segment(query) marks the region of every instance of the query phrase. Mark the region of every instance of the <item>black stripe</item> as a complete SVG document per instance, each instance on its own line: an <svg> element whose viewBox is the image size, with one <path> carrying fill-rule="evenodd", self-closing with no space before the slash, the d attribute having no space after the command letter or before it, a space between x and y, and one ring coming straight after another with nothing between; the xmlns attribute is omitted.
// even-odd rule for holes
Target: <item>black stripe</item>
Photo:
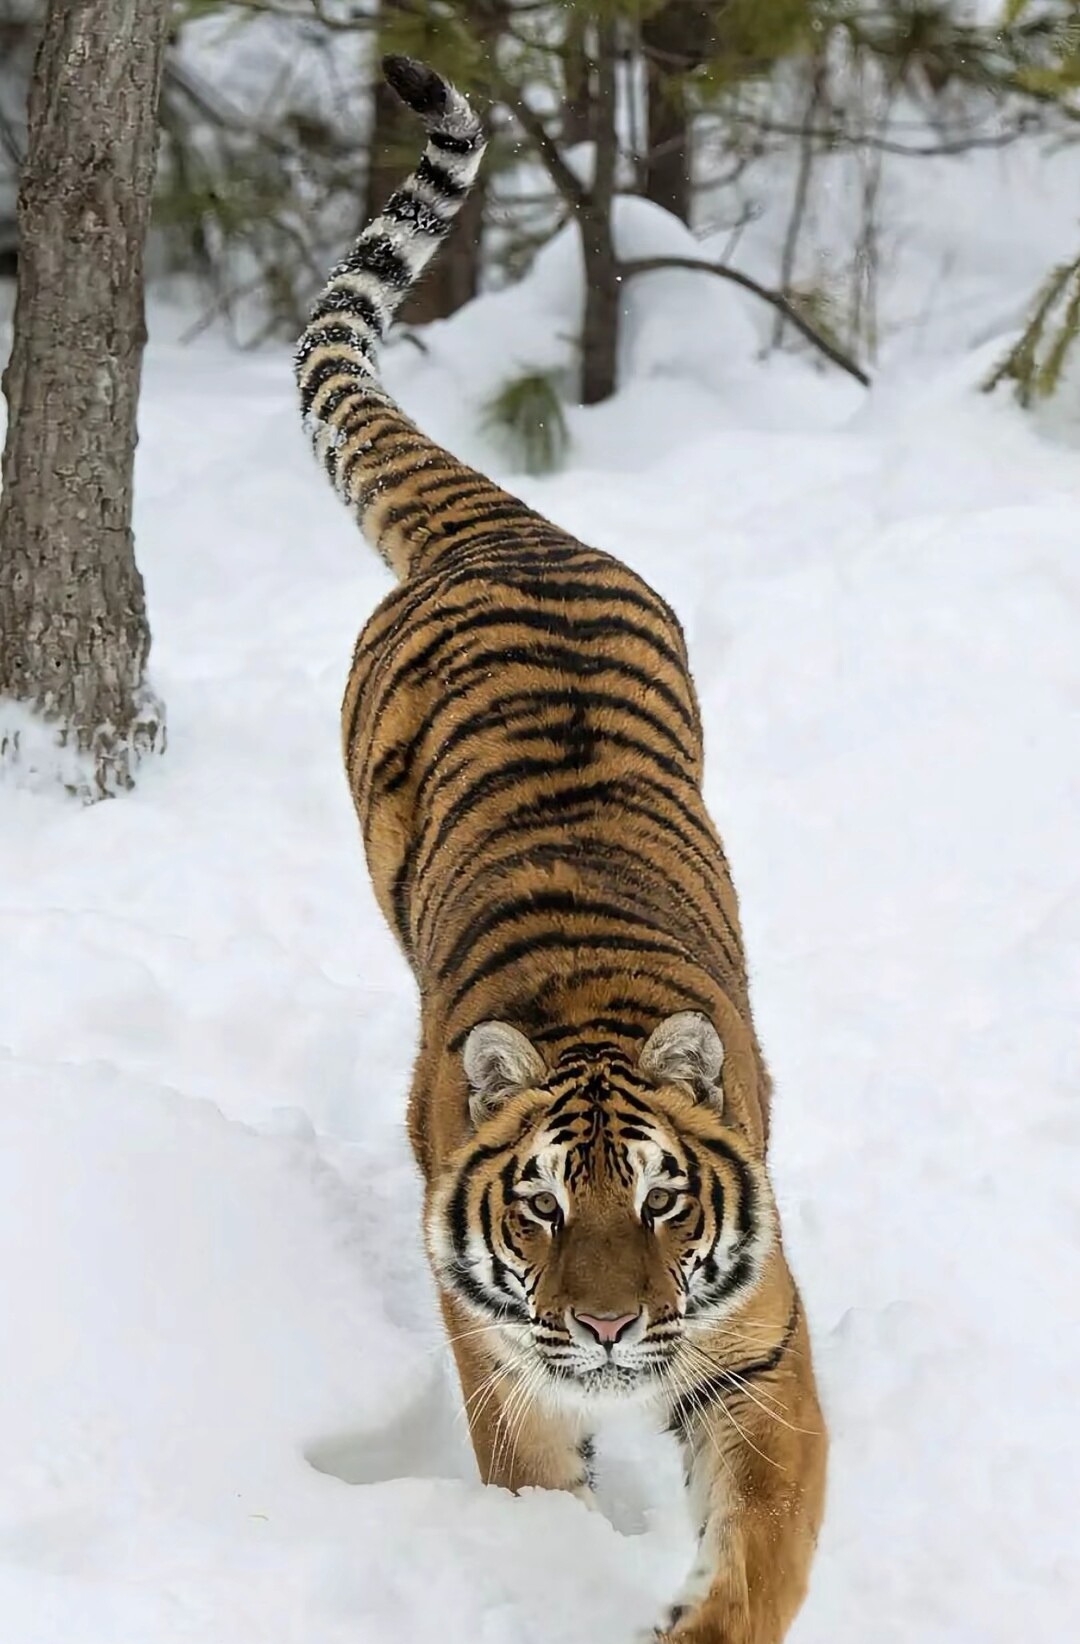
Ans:
<svg viewBox="0 0 1080 1644"><path fill-rule="evenodd" d="M451 620L459 612L442 606L416 626L418 634L428 627L438 627L437 635L413 661L418 666L434 658L442 647L466 633L471 634L498 626L515 627L550 638L571 640L580 645L596 639L606 644L618 637L636 641L654 652L670 665L677 677L685 683L685 660L655 628L639 624L613 610L597 617L570 616L543 607L502 605L478 611L473 601L460 609L461 621ZM673 706L687 724L691 722L684 702L668 691ZM643 684L655 683L649 675L635 675ZM580 654L572 651L565 653L571 659ZM510 498L515 510L521 506Z"/></svg>
<svg viewBox="0 0 1080 1644"><path fill-rule="evenodd" d="M382 336L383 320L378 309L369 296L343 285L331 285L316 299L310 311L309 326L316 326L325 319L338 314L354 315L368 326L377 336Z"/></svg>
<svg viewBox="0 0 1080 1644"><path fill-rule="evenodd" d="M468 136L454 134L443 131L436 131L429 133L429 147L434 147L444 152L462 155L473 152L483 141L483 134L478 130L475 134Z"/></svg>
<svg viewBox="0 0 1080 1644"><path fill-rule="evenodd" d="M442 604L462 587L476 599L504 579L505 572L524 567L535 575L566 565L602 574L604 568L617 567L617 562L595 550L589 550L542 520L548 534L539 550L516 542L493 549L487 545L463 544L451 563L412 575L371 619L368 644L385 658L389 643L433 597ZM459 466L444 455L444 473L459 472Z"/></svg>
<svg viewBox="0 0 1080 1644"><path fill-rule="evenodd" d="M450 691L464 685L472 677L516 665L550 673L560 673L575 683L605 674L631 681L647 695L652 692L668 705L686 728L692 732L696 729L694 717L685 700L655 674L623 657L606 653L598 647L594 651L557 643L546 637L514 643L506 640L497 647L476 651L469 644L454 657L444 659L443 665L428 669L421 677L427 681L439 674ZM543 618L534 623L515 612L512 617L500 612L495 617L477 625L488 626L544 628ZM609 628L606 636L602 632L595 637L610 637L613 630ZM569 631L566 638L582 637Z"/></svg>
<svg viewBox="0 0 1080 1644"><path fill-rule="evenodd" d="M296 357L297 364L301 365L316 348L323 347L356 348L366 356L370 349L370 335L367 330L338 321L310 328L305 333L297 350ZM346 364L354 371L358 369L354 361L350 360Z"/></svg>
<svg viewBox="0 0 1080 1644"><path fill-rule="evenodd" d="M722 1184L718 1175L714 1175L710 1190L710 1205L713 1215L716 1240L722 1236L725 1204L725 1196Z"/></svg>
<svg viewBox="0 0 1080 1644"><path fill-rule="evenodd" d="M634 957L647 953L661 954L690 963L686 952L678 942L600 933L572 936L560 931L549 931L525 938L517 938L487 957L454 991L449 1006L451 1013L481 983L520 959L544 951L582 952L617 951L625 954L630 968Z"/></svg>
<svg viewBox="0 0 1080 1644"><path fill-rule="evenodd" d="M486 1248L494 1260L494 1249L492 1239L492 1218L490 1205L491 1189L491 1182L486 1182L482 1188L479 1207L479 1215L481 1235Z"/></svg>
<svg viewBox="0 0 1080 1644"><path fill-rule="evenodd" d="M529 891L496 905L486 915L469 922L434 973L439 980L446 981L457 971L476 946L503 926L537 915L559 914L590 919L595 918L640 928L671 937L673 945L687 955L691 954L666 927L646 917L638 910L606 899L560 889ZM593 938L590 933L574 939L587 947Z"/></svg>
<svg viewBox="0 0 1080 1644"><path fill-rule="evenodd" d="M369 505L373 495L390 487L403 484L424 462L425 454L422 442L418 441L413 430L407 429L397 442L386 450L376 449L380 441L362 443L347 455L341 476L343 486L350 487L357 470L370 470L368 484L361 493L365 506ZM409 456L416 460L390 473L386 466Z"/></svg>
<svg viewBox="0 0 1080 1644"><path fill-rule="evenodd" d="M306 374L300 385L301 407L305 416L309 413L320 388L335 377L341 377L348 380L348 386L354 388L365 380L356 363L336 355L316 363Z"/></svg>
<svg viewBox="0 0 1080 1644"><path fill-rule="evenodd" d="M553 996L563 991L571 993L592 982L627 982L626 964L608 963L573 966L556 976L549 977L525 1000L515 1005L516 1017L530 1034L551 1020L547 1003ZM651 1017L665 1016L677 1010L696 1007L708 1014L715 1008L715 998L699 991L682 976L675 981L658 972L651 975L654 985L667 988L671 1001L668 1009L659 1011L654 1000L649 1003L647 1011ZM468 1032L467 1028L451 1037L450 1049L460 1049Z"/></svg>
<svg viewBox="0 0 1080 1644"><path fill-rule="evenodd" d="M407 186L393 193L380 214L385 218L400 224L418 233L433 237L445 237L452 225L452 219L443 216L430 205L408 190Z"/></svg>
<svg viewBox="0 0 1080 1644"><path fill-rule="evenodd" d="M455 467L444 468L417 487L416 497L432 507L442 510L461 502L470 497L478 497L491 490L491 483L483 476ZM447 608L447 614L452 614L452 608Z"/></svg>
<svg viewBox="0 0 1080 1644"><path fill-rule="evenodd" d="M508 723L523 712L539 715L565 708L569 694L568 688L554 687L520 690L501 696L493 703L486 694L487 680L476 681L472 689L485 689L484 706L463 720L457 720L449 736L439 740L437 756L442 761L448 751L470 735L495 723ZM620 693L574 685L571 692L582 709L596 714L603 713L622 714L648 728L673 746L688 763L696 757L679 739L673 726L641 704ZM421 745L451 704L441 698L425 715L416 728L408 744L403 769L404 780ZM455 717L461 710L463 693L459 693L454 702ZM379 764L373 770L373 782L379 779Z"/></svg>
<svg viewBox="0 0 1080 1644"><path fill-rule="evenodd" d="M688 1298L686 1313L687 1318L699 1318L711 1311L750 1281L754 1268L753 1258L748 1250L741 1250L731 1266L721 1275L713 1257L708 1258L704 1266L713 1270L717 1277L710 1276Z"/></svg>
<svg viewBox="0 0 1080 1644"><path fill-rule="evenodd" d="M500 791L506 785L497 779L503 769L521 770L527 763L530 774L541 777L581 773L583 746L567 736L558 746L558 732L554 728L526 732L506 730L505 740L511 744L544 741L557 743L552 752L503 760L499 765L490 764L473 787L492 779L492 786L476 796L480 799ZM415 790L413 802L416 814L425 809L432 814L444 789L456 787L459 778L476 762L470 753L451 767L445 762L445 750L438 750L426 768ZM593 756L613 746L635 753L656 767L662 776L690 787L696 798L697 788L691 777L679 769L676 763L637 739L613 730L598 732ZM671 805L677 806L675 795L670 794ZM488 723L499 724L497 716ZM452 813L452 805L443 820Z"/></svg>
<svg viewBox="0 0 1080 1644"><path fill-rule="evenodd" d="M417 180L430 186L451 199L459 200L468 192L467 187L455 179L450 171L434 159L425 153L417 164L414 174Z"/></svg>
<svg viewBox="0 0 1080 1644"><path fill-rule="evenodd" d="M738 944L719 900L718 863L710 860L680 825L679 817L698 822L681 807L675 809L671 795L640 775L636 784L622 782L558 788L547 794L532 797L469 842L472 859L483 859L488 846L499 837L526 828L558 826L563 832L581 819L596 820L596 812L602 807L621 810L648 820L656 826L666 848L678 857L679 853L673 841L679 841L686 853L682 864L695 870L724 928L731 934L730 947L718 930L715 940L733 976L742 976ZM633 789L645 785L666 802L659 810L638 796ZM422 840L417 839L410 848L410 860L421 856ZM713 837L707 823L696 823L710 842ZM424 870L439 846L424 853ZM440 910L448 887L443 882L438 904ZM575 807L589 805L589 809L579 816ZM550 820L542 820L548 810L552 813ZM427 913L426 894L423 907Z"/></svg>
<svg viewBox="0 0 1080 1644"><path fill-rule="evenodd" d="M469 531L468 546L484 541L490 534L489 526L511 523L517 537L528 534L531 526L537 523L536 516L514 497L497 493L485 503L479 503L468 513L451 522L442 517L445 511L437 505L432 508L432 527L443 536Z"/></svg>
<svg viewBox="0 0 1080 1644"><path fill-rule="evenodd" d="M412 276L407 263L389 236L379 233L369 233L360 238L340 266L340 273L367 273L392 290L402 291L410 285Z"/></svg>
<svg viewBox="0 0 1080 1644"><path fill-rule="evenodd" d="M746 1240L753 1231L757 1197L754 1179L746 1162L727 1142L715 1137L695 1135L693 1139L696 1145L716 1157L723 1158L733 1169L738 1179L739 1201L736 1224L740 1241Z"/></svg>
<svg viewBox="0 0 1080 1644"><path fill-rule="evenodd" d="M355 401L357 413L367 417L372 411L372 403L366 391L369 385L366 380L353 375L333 389L325 396L320 411L320 419L323 423L338 426L337 414L341 406L347 401L351 400Z"/></svg>
<svg viewBox="0 0 1080 1644"><path fill-rule="evenodd" d="M668 627L682 640L682 630L674 613L646 585L630 580L630 573L626 573L626 582L613 580L610 563L599 569L593 580L552 577L544 567L530 563L517 574L509 567L500 579L520 593L540 601L600 603L607 606L614 602L628 605Z"/></svg>

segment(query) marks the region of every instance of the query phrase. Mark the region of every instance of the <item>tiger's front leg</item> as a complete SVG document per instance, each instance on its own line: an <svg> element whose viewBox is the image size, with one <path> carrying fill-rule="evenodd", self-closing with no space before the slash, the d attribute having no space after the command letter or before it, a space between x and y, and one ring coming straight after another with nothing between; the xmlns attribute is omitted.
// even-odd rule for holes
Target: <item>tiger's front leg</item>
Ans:
<svg viewBox="0 0 1080 1644"><path fill-rule="evenodd" d="M520 1373L500 1362L491 1349L492 1328L478 1325L444 1293L442 1307L459 1374L473 1448L483 1482L516 1491L531 1486L568 1491L594 1506L592 1486L592 1441L582 1421L572 1414L553 1410L540 1399L527 1371Z"/></svg>
<svg viewBox="0 0 1080 1644"><path fill-rule="evenodd" d="M770 1358L696 1377L693 1387L675 1403L672 1414L685 1447L689 1492L701 1528L696 1565L671 1615L667 1637L671 1644L780 1644L804 1597L823 1508L827 1439L812 1372L807 1331L797 1302L790 1337L775 1367Z"/></svg>

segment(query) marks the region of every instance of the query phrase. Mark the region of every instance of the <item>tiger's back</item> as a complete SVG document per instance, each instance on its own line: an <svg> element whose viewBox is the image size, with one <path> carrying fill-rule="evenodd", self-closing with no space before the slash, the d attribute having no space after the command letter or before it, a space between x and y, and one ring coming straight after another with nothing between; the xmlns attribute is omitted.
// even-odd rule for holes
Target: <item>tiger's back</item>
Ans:
<svg viewBox="0 0 1080 1644"><path fill-rule="evenodd" d="M663 601L624 565L537 520L486 521L481 505L451 552L391 593L360 638L345 695L343 729L346 762L378 900L417 976L434 1067L421 1067L412 1130L422 1157L458 1144L456 1116L431 1110L439 1095L462 1082L456 1063L470 1026L480 1018L510 1019L551 1055L582 1041L640 1049L654 1021L690 1004L719 1021L726 1031L725 1095L760 1135L767 1118L761 1104L762 1072L750 1025L736 900L724 855L701 798L702 750L700 722L679 622Z"/></svg>

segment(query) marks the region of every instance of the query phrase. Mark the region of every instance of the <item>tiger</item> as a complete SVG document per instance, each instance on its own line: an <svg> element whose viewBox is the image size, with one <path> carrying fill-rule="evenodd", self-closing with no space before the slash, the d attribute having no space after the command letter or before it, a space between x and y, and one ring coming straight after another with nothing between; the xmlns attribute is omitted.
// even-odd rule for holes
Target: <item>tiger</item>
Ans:
<svg viewBox="0 0 1080 1644"><path fill-rule="evenodd" d="M515 1492L531 1486L567 1491L594 1505L596 1426L607 1409L634 1400L681 1445L698 1549L685 1587L646 1633L679 1644L779 1644L804 1598L823 1511L827 1446L803 1304L786 1260L766 1162L771 1085L752 1019L738 903L721 842L702 800L702 723L681 626L667 602L615 557L587 546L432 442L404 415L378 377L376 351L397 309L445 238L482 164L486 129L468 99L429 66L390 55L384 77L427 132L420 162L329 275L296 348L295 369L305 430L332 486L397 579L357 640L341 707L344 763L376 898L419 986L419 1036L408 1103L408 1132L424 1185L423 1234L482 1480Z"/></svg>

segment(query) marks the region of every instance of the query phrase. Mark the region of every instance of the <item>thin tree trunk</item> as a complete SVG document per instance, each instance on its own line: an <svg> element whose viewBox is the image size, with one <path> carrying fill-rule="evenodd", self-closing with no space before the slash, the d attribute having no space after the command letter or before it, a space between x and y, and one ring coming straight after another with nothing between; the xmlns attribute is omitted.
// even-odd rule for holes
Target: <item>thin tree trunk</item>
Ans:
<svg viewBox="0 0 1080 1644"><path fill-rule="evenodd" d="M585 21L577 11L569 10L562 52L564 91L562 106L561 142L564 147L574 146L589 139L592 131L592 101Z"/></svg>
<svg viewBox="0 0 1080 1644"><path fill-rule="evenodd" d="M646 67L647 129L643 192L649 198L689 224L692 198L692 144L691 119L683 78L706 58L717 24L710 8L696 0L670 0L641 21L641 40Z"/></svg>
<svg viewBox="0 0 1080 1644"><path fill-rule="evenodd" d="M617 73L615 24L609 20L598 23L594 110L595 170L591 189L579 208L584 261L585 293L582 346L582 402L587 405L599 403L615 393L620 312L620 282L612 222L618 152L616 123Z"/></svg>
<svg viewBox="0 0 1080 1644"><path fill-rule="evenodd" d="M809 198L814 151L813 133L817 125L824 84L824 64L817 58L811 68L811 84L800 135L800 149L792 211L785 236L781 259L779 288L784 297L791 298L800 235ZM774 348L782 342L786 319L779 311L775 318L772 341Z"/></svg>
<svg viewBox="0 0 1080 1644"><path fill-rule="evenodd" d="M691 159L689 126L683 90L678 80L665 76L652 59L647 59L647 147L644 170L644 195L688 224L691 211Z"/></svg>
<svg viewBox="0 0 1080 1644"><path fill-rule="evenodd" d="M613 233L613 212L618 161L617 108L617 32L614 20L608 17L597 23L592 105L595 164L591 186L586 187L566 161L541 116L520 89L494 62L489 69L493 87L502 102L513 111L564 202L577 221L583 247L585 294L581 341L581 399L584 404L599 403L612 395L617 385L617 361L621 308L620 273Z"/></svg>
<svg viewBox="0 0 1080 1644"><path fill-rule="evenodd" d="M689 123L684 92L680 78L671 74L648 50L645 55L646 77L646 151L644 159L643 191L646 197L689 224L691 205L691 159ZM661 14L642 26L642 34L646 47L667 14Z"/></svg>
<svg viewBox="0 0 1080 1644"><path fill-rule="evenodd" d="M0 278L15 276L17 262L17 243L15 213L18 174L25 156L27 97L40 22L36 12L36 0L0 0Z"/></svg>
<svg viewBox="0 0 1080 1644"><path fill-rule="evenodd" d="M0 757L39 777L57 777L89 799L131 787L139 758L164 745L164 715L144 676L151 639L131 526L136 413L144 342L143 257L157 145L156 109L170 10L167 0L49 0L30 93L28 152L18 202L20 250L13 350L3 381L9 412L0 507L0 700Z"/></svg>

